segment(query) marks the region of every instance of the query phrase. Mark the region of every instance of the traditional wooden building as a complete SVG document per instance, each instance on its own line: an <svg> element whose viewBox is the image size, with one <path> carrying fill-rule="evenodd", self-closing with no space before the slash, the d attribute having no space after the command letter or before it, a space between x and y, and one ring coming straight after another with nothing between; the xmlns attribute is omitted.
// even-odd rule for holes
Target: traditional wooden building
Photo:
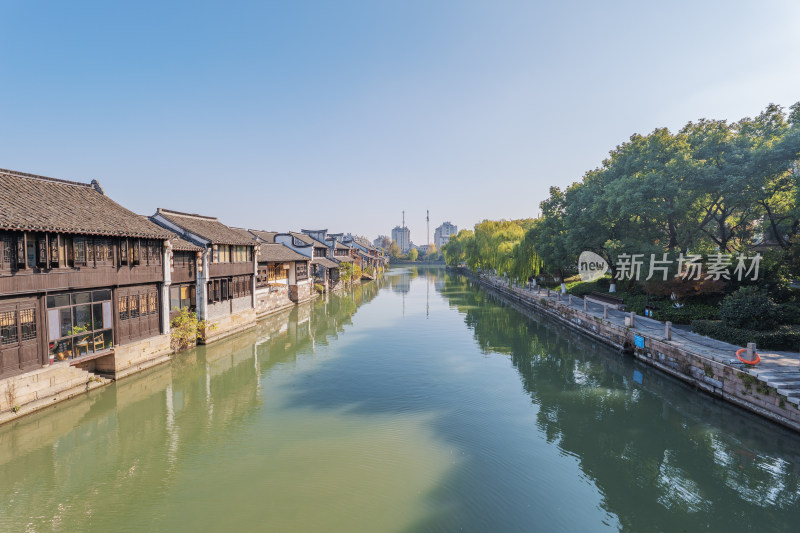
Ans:
<svg viewBox="0 0 800 533"><path fill-rule="evenodd" d="M338 285L339 277L339 264L328 257L329 247L324 242L324 237L321 233L327 230L321 230L314 232L305 229L300 233L292 232L275 234L275 241L285 245L303 256L310 258L311 272L315 283L322 285L327 290L332 290ZM311 235L313 233L323 237L323 241L318 240Z"/></svg>
<svg viewBox="0 0 800 533"><path fill-rule="evenodd" d="M276 232L249 230L258 243L258 271L256 281L256 305L259 316L283 307L285 291L289 303L298 303L308 300L314 296L312 280L310 273L310 264L311 258L305 256L280 243L275 242Z"/></svg>
<svg viewBox="0 0 800 533"><path fill-rule="evenodd" d="M360 264L357 263L351 255L351 249L337 240L335 236L329 236L327 240L329 247L329 252L331 259L340 265L340 276L341 278L342 265L345 263L358 264L360 269ZM349 283L356 282L360 282L360 277L356 280L344 280ZM344 287L344 285L340 283L339 287Z"/></svg>
<svg viewBox="0 0 800 533"><path fill-rule="evenodd" d="M160 208L151 218L153 222L175 233L182 239L201 248L201 252L196 266L195 299L194 305L199 319L208 321L209 325L201 342L207 343L254 326L256 320L255 301L255 280L256 268L255 241L238 231L223 224L215 217L184 213ZM187 281L178 283L191 283Z"/></svg>
<svg viewBox="0 0 800 533"><path fill-rule="evenodd" d="M381 251L369 243L361 239L348 234L343 237L343 243L358 250L362 260L362 271L376 273L384 268L386 264L384 257Z"/></svg>
<svg viewBox="0 0 800 533"><path fill-rule="evenodd" d="M124 208L106 196L97 181L82 183L0 169L0 378L17 375L61 363L117 377L165 360L170 350L167 319L161 311L164 295L165 245L170 233Z"/></svg>
<svg viewBox="0 0 800 533"><path fill-rule="evenodd" d="M182 238L175 233L169 240L169 257L170 257L168 274L165 280L169 295L167 313L172 319L179 314L181 310L186 309L191 312L197 312L197 291L198 265L202 260L203 248Z"/></svg>

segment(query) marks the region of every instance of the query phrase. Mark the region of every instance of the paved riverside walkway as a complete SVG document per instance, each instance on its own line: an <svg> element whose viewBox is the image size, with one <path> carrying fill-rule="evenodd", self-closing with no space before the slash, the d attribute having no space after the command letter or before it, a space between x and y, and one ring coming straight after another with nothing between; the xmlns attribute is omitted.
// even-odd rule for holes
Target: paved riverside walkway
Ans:
<svg viewBox="0 0 800 533"><path fill-rule="evenodd" d="M688 331L671 327L671 340L666 339L666 323L636 314L631 330L701 356L750 374L774 388L790 402L800 405L800 352L792 352L757 350L762 360L756 365L746 365L738 360L736 353L741 347ZM548 290L540 287L531 289L509 284L507 280L482 274L481 278L491 284L513 292L522 297L531 299L548 298L563 305L619 326L625 328L625 320L631 313L614 309L610 306L605 311L604 304L589 298L584 308L584 299L566 294L559 295L558 291Z"/></svg>

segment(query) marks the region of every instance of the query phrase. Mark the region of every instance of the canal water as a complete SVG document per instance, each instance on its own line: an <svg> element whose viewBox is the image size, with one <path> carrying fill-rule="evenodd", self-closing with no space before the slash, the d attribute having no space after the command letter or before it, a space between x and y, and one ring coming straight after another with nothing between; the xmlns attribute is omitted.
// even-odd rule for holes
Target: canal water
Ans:
<svg viewBox="0 0 800 533"><path fill-rule="evenodd" d="M0 531L323 531L327 532L454 531L796 531L800 522L800 437L717 401L536 315L515 309L460 277L435 268L396 268L381 280L271 316L247 333L175 356L169 363L0 428Z"/></svg>

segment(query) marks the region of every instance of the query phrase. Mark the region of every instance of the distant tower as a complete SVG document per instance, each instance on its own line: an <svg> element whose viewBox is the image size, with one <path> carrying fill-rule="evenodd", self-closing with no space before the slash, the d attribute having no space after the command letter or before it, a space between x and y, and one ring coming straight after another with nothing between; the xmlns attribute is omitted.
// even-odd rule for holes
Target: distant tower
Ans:
<svg viewBox="0 0 800 533"><path fill-rule="evenodd" d="M405 224L405 211L402 211L402 226L397 226L391 231L392 240L396 242L400 248L402 253L407 253L410 248L410 233Z"/></svg>
<svg viewBox="0 0 800 533"><path fill-rule="evenodd" d="M426 224L427 228L426 239L426 244L429 245L430 243L430 231L429 224L430 220L429 215L429 210L426 210Z"/></svg>

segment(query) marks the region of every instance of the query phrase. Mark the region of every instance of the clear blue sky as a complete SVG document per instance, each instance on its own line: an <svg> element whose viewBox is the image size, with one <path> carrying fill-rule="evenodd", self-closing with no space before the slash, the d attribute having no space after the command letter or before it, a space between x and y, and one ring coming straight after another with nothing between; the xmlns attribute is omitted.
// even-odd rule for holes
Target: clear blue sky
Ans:
<svg viewBox="0 0 800 533"><path fill-rule="evenodd" d="M663 125L673 129L701 117L735 120L757 114L771 101L787 107L800 98L800 1L610 1L557 2L449 1L113 2L0 0L0 167L82 181L97 178L111 197L138 213L152 214L158 206L213 215L231 225L278 230L325 227L375 237L399 224L403 208L415 243L425 243L425 209L431 209L431 230L445 219L463 228L485 218L534 217L550 185L564 186L578 179L634 132L645 133Z"/></svg>

